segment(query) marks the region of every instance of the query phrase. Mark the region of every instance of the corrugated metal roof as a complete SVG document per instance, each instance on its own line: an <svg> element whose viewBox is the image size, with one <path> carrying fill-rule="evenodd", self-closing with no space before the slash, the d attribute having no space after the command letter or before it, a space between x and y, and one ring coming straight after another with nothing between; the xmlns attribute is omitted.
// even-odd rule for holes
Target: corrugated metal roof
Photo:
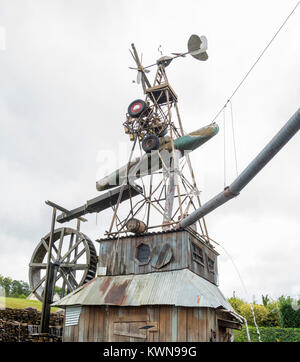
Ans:
<svg viewBox="0 0 300 362"><path fill-rule="evenodd" d="M207 307L216 308L221 307L232 310L231 306L220 291L217 286L204 279L187 269L173 271L159 272L137 275L107 276L98 277L71 293L52 305L59 306L82 305L108 305L131 306L154 305L170 305L192 307Z"/></svg>
<svg viewBox="0 0 300 362"><path fill-rule="evenodd" d="M185 229L181 228L177 229L174 229L161 231L147 232L137 235L140 237L146 236L157 235L173 233L186 231ZM129 237L133 237L135 236L134 234L130 234L130 235L117 236L113 237L101 238L94 240L98 242L104 241L108 241L118 239L124 239Z"/></svg>

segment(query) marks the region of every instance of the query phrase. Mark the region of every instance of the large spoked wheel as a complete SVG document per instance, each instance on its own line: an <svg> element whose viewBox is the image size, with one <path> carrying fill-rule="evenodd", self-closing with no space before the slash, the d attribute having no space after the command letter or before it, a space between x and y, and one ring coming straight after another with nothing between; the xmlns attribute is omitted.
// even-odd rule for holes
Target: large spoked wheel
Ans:
<svg viewBox="0 0 300 362"><path fill-rule="evenodd" d="M55 291L61 298L79 287L95 277L97 265L97 256L95 248L91 240L84 234L74 229L66 227L67 228L60 228L55 230L53 236L53 246L51 256L51 262L58 265L55 281ZM29 267L29 279L31 290L40 301L43 301L46 276L46 271L50 237L50 233L43 237L33 253Z"/></svg>

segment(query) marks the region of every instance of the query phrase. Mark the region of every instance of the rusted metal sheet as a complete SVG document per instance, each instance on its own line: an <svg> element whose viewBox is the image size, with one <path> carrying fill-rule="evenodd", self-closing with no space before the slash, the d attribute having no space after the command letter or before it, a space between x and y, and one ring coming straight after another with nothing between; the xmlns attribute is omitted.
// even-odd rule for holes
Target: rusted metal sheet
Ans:
<svg viewBox="0 0 300 362"><path fill-rule="evenodd" d="M105 305L128 306L157 305L168 305L192 307L205 307L216 308L221 307L232 310L231 306L227 301L219 289L215 285L204 279L187 269L136 275L112 276L104 276L96 278L86 286L81 287L52 305L59 306L82 305Z"/></svg>

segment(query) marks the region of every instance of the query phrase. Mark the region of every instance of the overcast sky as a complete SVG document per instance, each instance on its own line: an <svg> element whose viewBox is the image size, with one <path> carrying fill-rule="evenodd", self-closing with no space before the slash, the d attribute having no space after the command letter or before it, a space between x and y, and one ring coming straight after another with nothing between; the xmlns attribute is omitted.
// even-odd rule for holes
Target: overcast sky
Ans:
<svg viewBox="0 0 300 362"><path fill-rule="evenodd" d="M129 103L143 96L141 87L131 81L136 78L135 72L129 69L134 63L128 50L132 41L143 55L143 65L152 64L160 56L159 45L165 55L175 52L185 51L190 34L207 35L209 61L199 62L191 57L174 61L167 69L169 79L179 98L179 105L185 131L192 131L210 123L287 16L296 4L297 0L206 1L146 0L68 0L0 0L0 187L1 197L0 220L0 274L27 281L29 260L37 243L50 229L51 209L43 203L49 199L68 208L79 206L97 194L95 184L99 169L99 155L104 150L112 150L123 156L124 145L129 143L122 126ZM300 138L298 133L287 145L243 191L241 195L207 216L209 235L224 247L232 259L218 246L220 290L229 298L235 290L236 296L247 299L246 293L231 260L233 260L241 276L250 299L255 295L257 301L261 302L261 294L268 294L274 298L283 295L300 296L299 260L300 256L300 161ZM300 93L300 8L298 8L232 100L237 148L238 167L240 171L250 162L299 107ZM217 136L191 155L203 202L220 192L224 186L223 167L223 114L217 120L221 130ZM108 226L110 214L104 213L97 216L90 214L82 230L93 240L99 237ZM226 144L227 184L234 180L235 174L231 132L230 111L226 109Z"/></svg>

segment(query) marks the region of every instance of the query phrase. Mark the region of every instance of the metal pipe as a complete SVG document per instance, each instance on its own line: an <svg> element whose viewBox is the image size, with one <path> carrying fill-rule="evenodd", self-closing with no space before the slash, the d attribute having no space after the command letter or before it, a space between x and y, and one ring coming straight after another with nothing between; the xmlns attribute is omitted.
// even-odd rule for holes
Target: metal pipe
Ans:
<svg viewBox="0 0 300 362"><path fill-rule="evenodd" d="M231 199L237 196L240 192L262 169L286 144L298 131L300 128L300 110L299 108L289 120L273 138L255 158L233 182L230 186L207 202L184 219L179 223L179 227L184 228L191 225L195 222Z"/></svg>

